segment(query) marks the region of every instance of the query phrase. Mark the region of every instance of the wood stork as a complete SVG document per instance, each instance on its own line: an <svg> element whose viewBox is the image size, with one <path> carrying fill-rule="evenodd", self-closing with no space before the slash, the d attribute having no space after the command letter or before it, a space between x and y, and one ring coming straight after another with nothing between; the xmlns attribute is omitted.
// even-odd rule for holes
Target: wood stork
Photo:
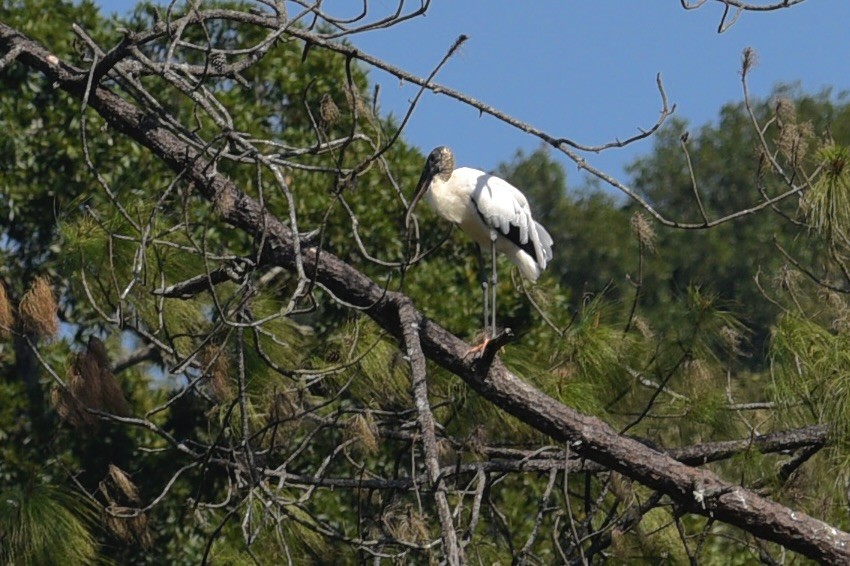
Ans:
<svg viewBox="0 0 850 566"><path fill-rule="evenodd" d="M505 254L527 280L536 281L552 257L552 238L542 225L533 219L526 197L507 181L479 170L463 167L455 169L455 158L449 147L439 146L430 153L406 215L406 225L410 226L410 220L414 207L423 196L440 216L454 223L478 245L481 282L484 293L484 330L491 323L490 339L496 336L496 297L497 275L496 251ZM490 297L488 293L488 282L483 254L487 246L491 252L492 270L489 282ZM492 318L488 319L488 302L492 297Z"/></svg>

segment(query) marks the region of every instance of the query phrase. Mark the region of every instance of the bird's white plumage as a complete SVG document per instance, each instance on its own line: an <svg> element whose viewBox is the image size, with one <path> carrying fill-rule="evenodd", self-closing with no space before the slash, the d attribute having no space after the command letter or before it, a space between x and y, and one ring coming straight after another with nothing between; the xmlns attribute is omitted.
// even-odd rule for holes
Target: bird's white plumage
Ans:
<svg viewBox="0 0 850 566"><path fill-rule="evenodd" d="M453 170L448 178L437 176L432 178L425 196L429 203L440 216L456 224L483 249L487 249L495 239L495 250L504 254L518 267L525 278L535 282L552 257L552 239L544 227L533 219L526 197L517 189L502 179L472 168L463 167Z"/></svg>
<svg viewBox="0 0 850 566"><path fill-rule="evenodd" d="M449 147L439 146L430 153L405 216L405 225L410 228L413 210L423 195L439 215L457 225L478 244L481 251L489 248L491 255L491 276L488 281L482 253L478 253L482 288L484 292L483 311L484 327L490 326L490 337L496 337L497 252L503 253L515 264L526 279L536 281L552 257L552 239L544 227L533 219L526 197L508 182L478 170L465 167L454 169L455 159ZM492 317L488 316L492 304Z"/></svg>

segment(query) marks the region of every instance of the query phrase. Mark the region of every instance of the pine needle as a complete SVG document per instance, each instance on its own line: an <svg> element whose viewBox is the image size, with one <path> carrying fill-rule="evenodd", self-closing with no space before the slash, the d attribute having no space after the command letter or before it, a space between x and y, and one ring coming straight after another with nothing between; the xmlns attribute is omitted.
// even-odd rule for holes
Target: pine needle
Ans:
<svg viewBox="0 0 850 566"><path fill-rule="evenodd" d="M79 496L49 485L32 485L27 487L13 486L0 491L0 564L51 564L78 565L94 563L99 546L90 528L94 523L94 511L90 503Z"/></svg>
<svg viewBox="0 0 850 566"><path fill-rule="evenodd" d="M811 226L825 237L832 245L839 244L846 247L850 242L850 171L850 147L830 143L817 151L817 159L824 169L822 174L805 195L803 202L804 211Z"/></svg>

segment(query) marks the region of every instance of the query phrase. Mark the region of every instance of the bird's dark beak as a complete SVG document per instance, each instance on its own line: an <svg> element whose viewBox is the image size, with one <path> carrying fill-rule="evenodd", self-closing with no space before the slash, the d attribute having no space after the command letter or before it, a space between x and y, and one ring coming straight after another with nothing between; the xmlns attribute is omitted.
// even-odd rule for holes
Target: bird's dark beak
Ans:
<svg viewBox="0 0 850 566"><path fill-rule="evenodd" d="M425 193L432 177L432 173L430 165L426 165L420 177L413 197L410 203L405 216L405 227L409 229L411 222L411 218L415 207Z"/></svg>

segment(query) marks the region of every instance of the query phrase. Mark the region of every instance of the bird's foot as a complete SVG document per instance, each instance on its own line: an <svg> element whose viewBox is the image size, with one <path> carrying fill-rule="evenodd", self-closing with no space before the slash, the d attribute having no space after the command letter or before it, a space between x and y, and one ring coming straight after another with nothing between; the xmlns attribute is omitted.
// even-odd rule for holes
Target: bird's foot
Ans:
<svg viewBox="0 0 850 566"><path fill-rule="evenodd" d="M491 338L484 338L484 340L479 344L468 349L468 351L464 354L463 358L476 358L481 356L486 349L487 345L491 340Z"/></svg>
<svg viewBox="0 0 850 566"><path fill-rule="evenodd" d="M505 328L492 337L485 337L483 341L479 344L470 348L464 356L464 359L470 359L479 370L486 371L492 363L495 356L498 351L509 342L513 340L515 336L510 328Z"/></svg>

